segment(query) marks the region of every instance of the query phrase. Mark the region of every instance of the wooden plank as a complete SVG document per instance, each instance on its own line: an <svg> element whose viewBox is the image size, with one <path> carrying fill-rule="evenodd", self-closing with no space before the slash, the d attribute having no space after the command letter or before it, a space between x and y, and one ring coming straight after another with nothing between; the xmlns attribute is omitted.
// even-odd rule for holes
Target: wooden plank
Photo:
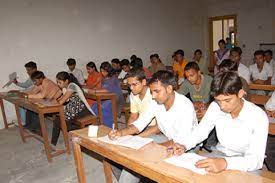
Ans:
<svg viewBox="0 0 275 183"><path fill-rule="evenodd" d="M275 89L275 85L267 85L253 84L249 84L249 89L254 90L259 90L274 91Z"/></svg>

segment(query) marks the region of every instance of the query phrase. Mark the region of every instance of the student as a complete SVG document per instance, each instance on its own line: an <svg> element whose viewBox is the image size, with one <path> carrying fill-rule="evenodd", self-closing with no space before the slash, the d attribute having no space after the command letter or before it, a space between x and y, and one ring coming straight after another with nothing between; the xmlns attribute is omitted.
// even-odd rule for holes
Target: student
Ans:
<svg viewBox="0 0 275 183"><path fill-rule="evenodd" d="M250 69L252 83L259 84L264 84L269 85L271 84L271 80L273 73L272 74L272 69L270 65L264 61L264 51L260 50L258 50L254 52L254 56L255 64L251 65L250 64L249 71Z"/></svg>
<svg viewBox="0 0 275 183"><path fill-rule="evenodd" d="M265 53L264 60L265 58L265 62L269 63L272 69L272 72L275 73L275 62L273 58L273 51L271 50L267 50L263 53ZM275 85L275 74L272 78L271 83L273 85Z"/></svg>
<svg viewBox="0 0 275 183"><path fill-rule="evenodd" d="M56 76L57 86L58 84L59 88L63 91L63 95L57 100L59 104L65 105L64 106L64 111L65 119L67 126L67 130L70 131L77 128L73 126L73 121L77 119L85 116L91 114L95 115L93 111L91 110L89 105L86 100L82 90L77 80L74 76L75 75L62 71L64 72L59 72ZM57 145L58 140L61 128L60 119L58 116L54 121L53 126L51 143L55 146Z"/></svg>
<svg viewBox="0 0 275 183"><path fill-rule="evenodd" d="M232 45L231 40L228 36L226 39L226 49L230 50L231 49L233 48L233 43Z"/></svg>
<svg viewBox="0 0 275 183"><path fill-rule="evenodd" d="M165 66L161 61L158 54L154 54L150 55L150 60L151 64L148 68L149 71L153 74L158 71L161 70L166 70L166 67Z"/></svg>
<svg viewBox="0 0 275 183"><path fill-rule="evenodd" d="M153 101L151 93L149 88L147 85L146 77L144 71L140 69L131 69L126 76L128 85L131 91L130 98L130 113L131 111L130 117L127 123L128 123L129 126L131 124L138 119L138 117L146 111L147 111L149 107ZM156 123L155 119L154 118L149 125L153 127Z"/></svg>
<svg viewBox="0 0 275 183"><path fill-rule="evenodd" d="M181 144L182 139L189 139L192 130L197 124L196 114L195 113L194 108L190 100L183 95L177 93L173 90L176 86L176 82L175 78L171 72L167 71L157 71L152 77L149 82L149 86L152 94L152 96L155 101L150 106L146 112L139 116L139 118L125 129L110 132L108 136L112 139L127 135L137 134L143 131L150 122L153 117L156 117L157 125L151 128L145 130L142 136L150 136L154 139L153 135L157 134L161 131L169 140L161 144L165 146L169 146L175 143ZM128 171L123 171L120 177L119 182L125 182L129 183L133 182L137 182L138 178L132 175ZM155 139L155 141L160 142L162 139Z"/></svg>
<svg viewBox="0 0 275 183"><path fill-rule="evenodd" d="M125 77L130 70L130 63L128 59L123 59L122 61L121 59L120 65L122 70L118 77L118 79L123 79L121 80L125 79Z"/></svg>
<svg viewBox="0 0 275 183"><path fill-rule="evenodd" d="M76 60L72 58L69 58L67 61L67 65L69 69L68 72L68 73L72 73L77 79L80 84L83 85L84 85L85 82L83 74L81 70L77 68L76 67Z"/></svg>
<svg viewBox="0 0 275 183"><path fill-rule="evenodd" d="M113 68L115 72L115 75L118 77L122 69L121 70L120 61L118 58L115 58L111 60L111 63Z"/></svg>
<svg viewBox="0 0 275 183"><path fill-rule="evenodd" d="M217 132L219 143L216 147L216 151L208 155L216 158L208 158L199 161L194 165L199 168L204 168L209 172L217 173L226 170L230 170L253 171L262 168L265 155L265 151L268 131L268 119L266 113L260 108L254 104L243 99L244 93L241 80L237 73L233 72L219 72L214 78L211 87L211 92L215 99L215 101L211 103L205 115L197 127L193 131L191 137L185 140L182 145L175 144L174 147L175 153L180 154L187 150L188 150L195 146L206 138L211 130L215 127Z"/></svg>
<svg viewBox="0 0 275 183"><path fill-rule="evenodd" d="M24 82L18 82L16 78L13 82L13 83L22 88L27 89L32 87L33 85L33 83L31 79L32 72L33 74L36 70L37 72L37 66L35 62L31 61L27 63L26 62L25 67L26 71L29 76L29 78Z"/></svg>
<svg viewBox="0 0 275 183"><path fill-rule="evenodd" d="M99 89L93 88L95 89L89 89L87 93L94 94L102 92L108 92L115 93L116 95L116 100L117 110L118 116L120 116L122 107L123 107L125 102L124 99L118 78L115 76L115 72L110 63L108 62L103 62L100 67L100 71L103 77L101 84L101 88ZM113 121L112 108L112 104L110 100L105 100L107 101L102 102L102 108L104 125L108 126L108 127L112 128ZM94 110L97 115L98 113L97 105L95 102L92 106L93 112Z"/></svg>
<svg viewBox="0 0 275 183"><path fill-rule="evenodd" d="M200 71L203 73L201 74L208 75L209 73L208 67L208 63L207 61L203 59L202 55L202 51L200 49L196 49L198 50L195 50L193 60L195 62L199 65Z"/></svg>
<svg viewBox="0 0 275 183"><path fill-rule="evenodd" d="M184 57L184 51L182 50L177 50L174 54L175 62L173 64L173 70L176 77L177 75L179 80L183 78L184 78L184 69L186 65L188 62Z"/></svg>
<svg viewBox="0 0 275 183"><path fill-rule="evenodd" d="M223 61L221 60L227 59L229 58L230 52L227 48L226 50L226 44L224 40L225 39L221 39L220 41L219 39L218 46L219 44L219 49L215 51L214 52L214 66L215 66L214 70L214 74L215 74L218 72L218 68L219 64Z"/></svg>
<svg viewBox="0 0 275 183"><path fill-rule="evenodd" d="M241 63L241 59L242 51L240 47L235 47L230 50L230 59L235 62L237 63L238 69L237 67L238 75L244 79L245 79L248 84L250 83L250 73L249 69L245 65Z"/></svg>
<svg viewBox="0 0 275 183"><path fill-rule="evenodd" d="M91 89L96 88L100 88L101 86L102 75L99 73L94 62L89 62L86 66L87 71L88 75L86 82L86 86Z"/></svg>
<svg viewBox="0 0 275 183"><path fill-rule="evenodd" d="M146 75L147 80L148 79L152 77L152 73L145 67L143 67L143 62L141 58L136 58L135 60L131 61L130 65L131 65L133 69L143 69Z"/></svg>

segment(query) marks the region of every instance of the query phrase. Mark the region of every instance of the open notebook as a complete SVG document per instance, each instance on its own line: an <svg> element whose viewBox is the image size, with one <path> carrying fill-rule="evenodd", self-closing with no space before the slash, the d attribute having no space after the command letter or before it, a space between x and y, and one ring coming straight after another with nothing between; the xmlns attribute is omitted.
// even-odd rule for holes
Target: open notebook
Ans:
<svg viewBox="0 0 275 183"><path fill-rule="evenodd" d="M103 141L103 142L115 145L118 145L127 147L138 150L139 149L149 143L153 141L153 139L149 138L143 138L138 136L134 136L128 135L119 138L115 140L110 140L108 136L100 137L98 139L99 141Z"/></svg>
<svg viewBox="0 0 275 183"><path fill-rule="evenodd" d="M204 168L197 168L195 165L196 162L200 160L207 158L194 153L185 153L180 156L173 156L164 160L166 162L170 164L188 169L196 173L204 175L206 172Z"/></svg>

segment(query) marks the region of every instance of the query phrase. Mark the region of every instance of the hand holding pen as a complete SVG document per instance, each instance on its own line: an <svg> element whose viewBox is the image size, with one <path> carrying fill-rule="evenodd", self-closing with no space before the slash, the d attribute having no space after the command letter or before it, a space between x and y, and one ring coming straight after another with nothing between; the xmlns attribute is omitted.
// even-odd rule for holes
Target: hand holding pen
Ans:
<svg viewBox="0 0 275 183"><path fill-rule="evenodd" d="M122 132L120 130L116 130L115 127L114 123L112 126L112 130L110 131L108 135L111 140L115 140L122 136Z"/></svg>

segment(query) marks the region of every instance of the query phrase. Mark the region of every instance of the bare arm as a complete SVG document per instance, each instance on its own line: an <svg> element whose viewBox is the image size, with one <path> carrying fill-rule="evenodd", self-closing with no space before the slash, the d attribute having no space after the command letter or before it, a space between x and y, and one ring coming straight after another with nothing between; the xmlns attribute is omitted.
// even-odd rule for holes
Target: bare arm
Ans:
<svg viewBox="0 0 275 183"><path fill-rule="evenodd" d="M127 123L129 125L133 123L134 121L138 119L139 114L137 113L131 113L129 119Z"/></svg>
<svg viewBox="0 0 275 183"><path fill-rule="evenodd" d="M71 90L67 91L66 92L66 93L58 99L58 103L61 104L63 104L72 96L73 92L74 91L69 91Z"/></svg>
<svg viewBox="0 0 275 183"><path fill-rule="evenodd" d="M133 125L128 126L127 128L120 130L111 130L108 135L110 139L116 139L123 136L129 135L133 135L139 133L139 130Z"/></svg>
<svg viewBox="0 0 275 183"><path fill-rule="evenodd" d="M145 131L138 135L142 137L147 137L151 135L160 133L160 131L157 125L156 123L156 125L148 127Z"/></svg>

